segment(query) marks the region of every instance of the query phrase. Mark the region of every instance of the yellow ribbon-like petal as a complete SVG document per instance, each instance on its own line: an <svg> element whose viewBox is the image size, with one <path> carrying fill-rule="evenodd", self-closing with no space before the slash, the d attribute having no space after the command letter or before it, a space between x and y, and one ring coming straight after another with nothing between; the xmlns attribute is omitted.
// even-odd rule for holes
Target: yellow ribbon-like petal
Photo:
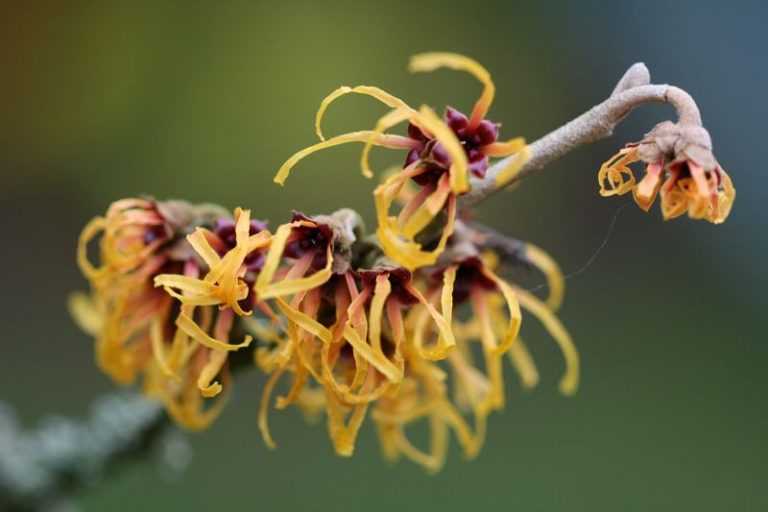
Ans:
<svg viewBox="0 0 768 512"><path fill-rule="evenodd" d="M400 108L390 111L379 119L376 124L364 146L361 156L360 162L362 173L365 177L371 178L374 174L371 168L369 159L371 151L378 137L383 136L384 132L389 129L406 120L412 120L417 117L417 113L409 107L405 108Z"/></svg>
<svg viewBox="0 0 768 512"><path fill-rule="evenodd" d="M509 317L509 321L501 342L498 346L495 353L500 354L504 353L515 343L521 326L522 316L519 303L511 286L486 267L483 267L482 273L494 282L499 289L507 305Z"/></svg>
<svg viewBox="0 0 768 512"><path fill-rule="evenodd" d="M258 418L257 423L263 439L268 448L273 449L277 447L269 429L268 420L269 405L274 388L284 371L282 368L277 368L270 376L264 386L258 413Z"/></svg>
<svg viewBox="0 0 768 512"><path fill-rule="evenodd" d="M498 172L495 179L495 183L497 188L506 186L509 183L515 178L526 163L530 160L531 156L530 147L526 145L512 156L506 166Z"/></svg>
<svg viewBox="0 0 768 512"><path fill-rule="evenodd" d="M366 95L374 98L391 108L409 110L414 111L403 100L377 87L363 85L354 87L342 86L332 92L323 99L315 117L315 130L318 137L321 141L326 140L322 132L321 123L327 109L333 101L347 94L357 94Z"/></svg>
<svg viewBox="0 0 768 512"><path fill-rule="evenodd" d="M514 291L521 305L539 319L550 334L558 344L564 356L566 367L565 372L560 382L560 391L567 396L575 393L578 387L579 379L579 356L576 347L567 331L559 320L548 307L532 294L518 287L512 286Z"/></svg>
<svg viewBox="0 0 768 512"><path fill-rule="evenodd" d="M349 457L353 455L357 435L366 415L368 404L360 404L352 406L352 410L348 422L345 422L345 415L342 404L338 400L332 392L326 389L326 401L328 417L328 428L337 454L344 457Z"/></svg>
<svg viewBox="0 0 768 512"><path fill-rule="evenodd" d="M538 383L539 379L538 371L531 355L522 339L518 336L517 341L512 344L508 353L509 358L520 378L523 387L530 389L535 387Z"/></svg>
<svg viewBox="0 0 768 512"><path fill-rule="evenodd" d="M494 142L481 147L483 154L492 157L504 157L512 155L521 151L526 147L525 139L521 137L517 137L504 142Z"/></svg>
<svg viewBox="0 0 768 512"><path fill-rule="evenodd" d="M210 336L202 329L197 324L192 318L182 311L177 318L175 325L193 339L202 345L211 349L230 351L235 351L248 346L252 342L253 338L245 334L244 341L238 344L232 344L218 340Z"/></svg>
<svg viewBox="0 0 768 512"><path fill-rule="evenodd" d="M208 356L208 361L201 371L197 381L198 388L203 396L209 398L218 395L223 389L222 385L218 382L211 382L221 370L227 360L228 352L223 350L210 350Z"/></svg>
<svg viewBox="0 0 768 512"><path fill-rule="evenodd" d="M89 279L93 281L102 275L107 270L104 268L98 268L89 261L87 254L88 243L101 232L106 228L106 219L100 217L96 217L87 223L79 236L77 250L77 261L80 268L84 275Z"/></svg>
<svg viewBox="0 0 768 512"><path fill-rule="evenodd" d="M298 221L280 226L272 238L270 249L266 256L264 264L255 284L255 289L259 300L289 295L316 288L328 281L332 275L333 255L333 250L330 242L326 250L326 266L322 269L309 276L292 279L285 279L272 284L272 280L282 259L286 244L293 228L301 226L317 226L313 223L302 221Z"/></svg>
<svg viewBox="0 0 768 512"><path fill-rule="evenodd" d="M103 309L98 302L98 299L81 292L71 293L68 299L68 308L71 315L79 327L86 333L92 336L97 336L103 328L104 322L104 314Z"/></svg>
<svg viewBox="0 0 768 512"><path fill-rule="evenodd" d="M468 126L470 130L475 128L486 115L493 101L495 93L495 86L488 71L481 65L474 60L465 56L453 53L441 52L429 52L412 56L409 65L409 71L414 72L431 72L440 68L448 68L469 73L483 84L483 90L480 97L474 105Z"/></svg>
<svg viewBox="0 0 768 512"><path fill-rule="evenodd" d="M308 315L296 309L290 305L281 298L276 299L278 307L288 319L302 329L310 333L318 338L324 343L331 343L332 339L332 335L330 330Z"/></svg>
<svg viewBox="0 0 768 512"><path fill-rule="evenodd" d="M409 293L413 294L424 308L418 319L414 322L413 337L414 346L421 357L430 360L444 359L457 343L451 327L453 303L452 295L457 269L456 264L445 269L443 276L443 285L441 293L441 314L437 311L431 303L425 298L421 292L409 283L406 287ZM431 347L425 347L423 339L427 326L425 321L431 317L438 334L438 342Z"/></svg>
<svg viewBox="0 0 768 512"><path fill-rule="evenodd" d="M221 259L217 252L212 248L206 236L207 230L203 228L196 228L196 230L191 234L187 236L187 240L192 247L197 253L203 259L210 269L217 267L220 263Z"/></svg>
<svg viewBox="0 0 768 512"><path fill-rule="evenodd" d="M601 165L597 177L600 188L599 192L601 196L606 197L616 195L623 195L633 190L636 185L634 174L629 166L630 164L639 160L636 148L624 148Z"/></svg>
<svg viewBox="0 0 768 512"><path fill-rule="evenodd" d="M373 136L373 144L379 146L395 149L405 149L413 146L413 142L410 138L396 135L388 135L377 134L369 130L365 130L342 134L313 145L306 148L292 155L280 168L272 181L282 186L289 175L292 168L302 159L318 151L343 144L354 142L368 143Z"/></svg>
<svg viewBox="0 0 768 512"><path fill-rule="evenodd" d="M563 300L565 286L564 277L558 264L542 249L530 243L525 243L525 259L536 267L546 278L549 290L549 295L546 301L547 306L554 311L557 311L561 305Z"/></svg>
<svg viewBox="0 0 768 512"><path fill-rule="evenodd" d="M431 265L435 263L444 250L448 239L453 233L456 211L456 196L450 195L448 201L447 219L437 246L432 251L424 251L419 243L407 239L403 237L396 217L386 217L380 221L377 231L377 238L386 256L409 270ZM377 203L377 212L386 211L394 198L387 198L374 192Z"/></svg>

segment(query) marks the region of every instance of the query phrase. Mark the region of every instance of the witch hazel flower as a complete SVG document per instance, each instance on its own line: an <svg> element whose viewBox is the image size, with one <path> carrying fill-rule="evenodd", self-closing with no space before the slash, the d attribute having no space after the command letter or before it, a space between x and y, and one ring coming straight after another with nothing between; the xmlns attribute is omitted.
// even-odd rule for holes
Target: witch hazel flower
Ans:
<svg viewBox="0 0 768 512"><path fill-rule="evenodd" d="M648 211L655 201L656 197L660 195L662 216L667 221L687 213L691 219L703 219L715 224L723 223L730 213L735 197L735 191L731 178L713 156L710 134L699 124L667 121L659 124L638 143L629 144L602 166L598 174L601 196L623 195L631 191L635 201L643 210ZM644 177L637 183L630 165L636 162L642 162L646 165Z"/></svg>
<svg viewBox="0 0 768 512"><path fill-rule="evenodd" d="M268 446L276 445L269 431L266 415L271 406L271 394L277 380L286 372L293 375L290 391L275 400L275 408L282 409L294 402L302 408L302 398L314 392L314 385L323 390L323 404L328 417L329 434L338 455L347 456L353 454L357 433L369 406L388 394L397 393L405 374L404 344L408 343L410 330L406 322L406 310L416 307L426 307L426 314L436 326L448 346L454 345L450 327L450 302L440 311L429 303L414 286L411 273L400 267L380 265L373 268L334 274L327 282L300 295L301 301L292 300L290 307L280 306L287 320L286 336L271 349L259 351L259 364L271 374L260 408L260 427Z"/></svg>
<svg viewBox="0 0 768 512"><path fill-rule="evenodd" d="M528 154L524 141L519 138L504 142L497 141L499 125L485 119L495 94L495 87L487 70L472 59L452 53L425 53L412 57L409 68L414 72L429 72L441 68L450 68L471 73L484 85L483 91L468 117L449 107L441 120L429 106L414 109L401 99L373 86L341 87L323 99L316 117L316 130L321 142L298 152L286 161L275 176L275 182L282 184L298 161L315 152L348 142L360 142L365 144L361 158L361 165L364 176L374 176L367 159L371 148L377 146L408 150L404 168L384 181L374 192L378 224L377 236L384 252L389 259L410 270L436 262L453 230L457 207L457 197L469 191L469 176L483 177L488 167L489 157L516 156L495 178L500 184L511 179L527 160ZM326 140L321 129L321 122L329 105L338 98L348 94L360 94L373 97L392 109L377 122L374 129L347 133ZM422 189L394 216L389 212L403 186L413 179ZM435 221L442 225L433 248L430 240L424 241L420 237ZM385 132L405 121L409 122L408 136L393 135Z"/></svg>
<svg viewBox="0 0 768 512"><path fill-rule="evenodd" d="M193 216L193 205L179 201L161 202L146 198L130 198L117 201L111 205L103 217L96 217L85 226L78 241L77 258L80 269L91 285L90 294L76 293L70 299L70 309L77 323L96 340L95 349L97 365L119 384L130 384L146 366L151 357L149 334L150 324L168 317L172 300L152 287L153 276L169 268L180 268L181 263L173 254L173 243ZM93 263L88 255L91 242L98 239L98 263Z"/></svg>
<svg viewBox="0 0 768 512"><path fill-rule="evenodd" d="M250 335L242 343L232 344L227 341L238 317L248 314L257 303L250 289L260 268L270 236L261 222L249 220L249 212L238 209L232 218L221 208L205 205L193 205L180 201L157 201L146 199L128 199L113 203L104 218L95 218L83 231L79 247L79 260L84 273L92 283L91 295L76 294L71 301L75 317L84 328L96 337L96 353L99 366L119 383L130 384L141 374L145 393L162 401L171 416L181 425L191 429L205 428L218 416L226 400L225 394L212 402L208 400L219 395L229 383L228 354L251 344ZM100 266L92 265L87 256L89 241L103 232L100 242Z"/></svg>

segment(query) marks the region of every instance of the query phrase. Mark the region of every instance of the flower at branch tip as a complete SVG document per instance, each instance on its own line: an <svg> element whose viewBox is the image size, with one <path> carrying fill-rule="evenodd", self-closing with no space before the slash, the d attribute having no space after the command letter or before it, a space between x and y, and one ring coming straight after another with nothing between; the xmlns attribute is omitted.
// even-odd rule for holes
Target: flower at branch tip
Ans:
<svg viewBox="0 0 768 512"><path fill-rule="evenodd" d="M495 94L495 87L487 70L472 59L452 53L425 53L412 56L409 67L412 72L430 72L440 68L449 68L470 73L483 84L483 90L468 117L450 106L441 120L427 105L415 110L400 98L373 86L340 87L323 100L317 113L315 125L320 142L296 153L281 166L275 177L276 183L283 184L292 169L300 160L317 151L351 142L365 143L361 158L361 165L364 176L373 177L369 157L372 146L408 150L404 168L384 181L374 192L378 224L377 237L388 258L410 270L436 262L453 230L456 213L456 199L470 189L470 175L483 177L489 165L489 157L517 156L496 176L497 184L502 185L514 177L529 157L528 148L520 137L502 143L498 139L499 125L485 119ZM369 95L392 109L379 119L373 130L351 132L325 139L321 127L322 120L329 105L340 97L349 94ZM391 206L406 183L412 180L422 188L396 215L390 215ZM409 125L406 137L385 132L406 120ZM435 222L440 230L439 236L431 236Z"/></svg>
<svg viewBox="0 0 768 512"><path fill-rule="evenodd" d="M629 144L616 155L602 165L598 173L601 196L623 195L632 190L636 204L648 212L658 194L661 199L661 210L665 220L673 219L686 213L693 219L704 219L715 224L723 223L730 213L735 197L735 190L731 179L712 154L711 138L706 130L699 125L674 123L668 121L659 124L638 143ZM630 165L639 161L646 163L645 176L637 183Z"/></svg>

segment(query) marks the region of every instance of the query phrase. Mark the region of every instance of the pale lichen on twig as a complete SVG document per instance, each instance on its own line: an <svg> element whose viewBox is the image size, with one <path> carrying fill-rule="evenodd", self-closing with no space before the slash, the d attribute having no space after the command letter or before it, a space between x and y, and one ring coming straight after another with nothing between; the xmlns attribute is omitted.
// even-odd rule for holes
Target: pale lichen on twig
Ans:
<svg viewBox="0 0 768 512"><path fill-rule="evenodd" d="M57 417L49 417L36 429L21 429L12 410L0 402L0 507L3 511L53 509L71 492L98 481L127 460L143 457L157 449L164 435L168 422L160 405L139 395L113 394L94 400L88 419L78 421Z"/></svg>

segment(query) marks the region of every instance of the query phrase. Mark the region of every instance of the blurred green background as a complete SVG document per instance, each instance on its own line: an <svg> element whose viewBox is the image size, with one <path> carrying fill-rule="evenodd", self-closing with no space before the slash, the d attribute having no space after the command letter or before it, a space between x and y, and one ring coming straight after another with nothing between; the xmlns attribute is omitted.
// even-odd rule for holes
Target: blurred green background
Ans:
<svg viewBox="0 0 768 512"><path fill-rule="evenodd" d="M75 240L83 224L117 198L144 193L250 207L260 216L279 224L294 207L313 214L348 205L370 215L372 183L361 178L356 166L359 147L340 147L303 162L283 190L271 183L272 172L295 150L313 141L312 118L320 98L340 84L376 84L414 103L469 108L480 88L471 78L449 71L410 77L404 68L409 54L429 50L457 51L475 57L493 73L499 93L490 118L504 122L503 134L534 139L602 100L632 61L645 60L656 82L680 85L696 97L715 142L717 156L734 180L739 194L730 220L719 227L683 219L664 224L656 207L650 215L627 207L594 265L570 281L562 318L575 338L583 358L583 385L575 398L558 397L556 382L563 366L555 346L532 320L523 329L541 368L543 383L530 394L520 391L510 370L508 408L491 419L486 447L476 461L464 462L454 446L445 470L433 477L408 462L390 466L381 461L371 424L364 428L355 457L347 461L334 456L323 425L307 426L296 411L272 414L272 428L280 449L268 452L257 433L255 418L261 382L255 375L240 379L235 400L211 431L191 436L195 457L185 475L169 481L151 464L136 465L78 499L86 510L468 510L768 510L768 431L765 314L768 286L765 175L767 9L762 2L637 2L306 2L100 2L2 3L0 10L0 207L2 283L0 389L30 427L46 414L84 414L91 398L114 387L92 364L91 341L74 326L64 307L68 292L86 286L74 263ZM613 138L572 153L513 192L500 194L481 208L480 216L505 232L548 248L567 272L578 269L602 243L614 212L631 198L599 199L594 175L601 161L673 113L668 106L649 106L633 114ZM349 98L333 108L327 120L327 133L368 126L384 110L366 98ZM380 151L379 166L401 158Z"/></svg>

